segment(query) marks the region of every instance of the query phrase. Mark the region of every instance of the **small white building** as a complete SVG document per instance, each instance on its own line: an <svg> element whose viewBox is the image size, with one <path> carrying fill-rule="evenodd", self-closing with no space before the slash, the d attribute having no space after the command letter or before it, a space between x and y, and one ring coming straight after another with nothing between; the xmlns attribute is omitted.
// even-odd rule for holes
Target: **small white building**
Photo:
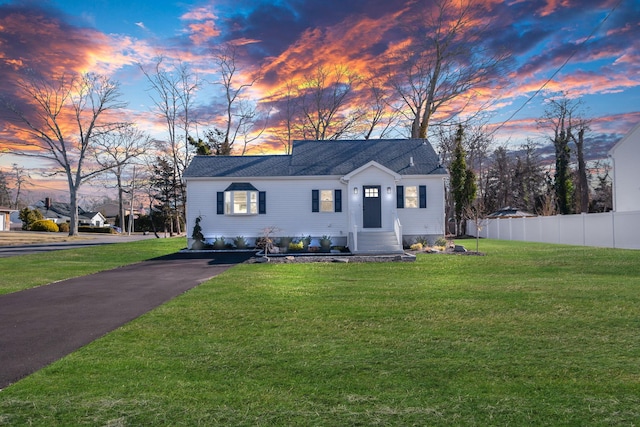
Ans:
<svg viewBox="0 0 640 427"><path fill-rule="evenodd" d="M205 239L244 237L250 241L263 235L265 229L276 228L276 236L293 238L330 236L333 245L346 246L354 253L401 253L403 242L411 243L418 236L434 240L445 233L445 199L444 180L447 175L430 143L421 139L406 140L375 140L295 141L291 155L240 156L195 156L184 174L187 190L187 233L190 238L198 216Z"/></svg>
<svg viewBox="0 0 640 427"><path fill-rule="evenodd" d="M613 207L615 212L640 211L640 169L638 166L640 163L640 122L630 132L614 145L609 152L609 156L613 159Z"/></svg>
<svg viewBox="0 0 640 427"><path fill-rule="evenodd" d="M10 214L16 210L5 207L0 206L0 231L10 231L10 230L11 223Z"/></svg>

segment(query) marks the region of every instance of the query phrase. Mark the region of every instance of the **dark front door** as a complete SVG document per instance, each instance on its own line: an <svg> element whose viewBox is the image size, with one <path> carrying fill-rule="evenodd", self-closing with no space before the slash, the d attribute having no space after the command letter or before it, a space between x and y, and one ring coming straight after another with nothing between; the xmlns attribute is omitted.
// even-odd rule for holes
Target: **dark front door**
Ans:
<svg viewBox="0 0 640 427"><path fill-rule="evenodd" d="M379 186L363 186L363 228L381 228L381 197L380 193L381 187Z"/></svg>

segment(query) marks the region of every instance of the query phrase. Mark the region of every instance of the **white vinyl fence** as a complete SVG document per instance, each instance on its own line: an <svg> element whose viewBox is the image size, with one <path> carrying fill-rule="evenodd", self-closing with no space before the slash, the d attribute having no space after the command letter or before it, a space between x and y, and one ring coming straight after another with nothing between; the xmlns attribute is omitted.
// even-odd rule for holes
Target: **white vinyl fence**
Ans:
<svg viewBox="0 0 640 427"><path fill-rule="evenodd" d="M480 237L499 239L589 246L634 249L640 249L640 210L630 212L616 212L570 215L546 216L518 218L484 219L479 223ZM475 221L467 221L467 235L476 236L477 230Z"/></svg>

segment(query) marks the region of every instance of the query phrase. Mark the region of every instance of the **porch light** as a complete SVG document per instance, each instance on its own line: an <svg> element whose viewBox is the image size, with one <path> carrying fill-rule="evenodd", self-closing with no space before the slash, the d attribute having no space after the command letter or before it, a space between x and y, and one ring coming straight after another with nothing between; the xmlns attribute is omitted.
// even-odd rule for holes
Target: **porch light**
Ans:
<svg viewBox="0 0 640 427"><path fill-rule="evenodd" d="M354 187L353 190L353 194L357 195L358 193L358 187Z"/></svg>
<svg viewBox="0 0 640 427"><path fill-rule="evenodd" d="M391 194L391 187L387 187L387 194Z"/></svg>

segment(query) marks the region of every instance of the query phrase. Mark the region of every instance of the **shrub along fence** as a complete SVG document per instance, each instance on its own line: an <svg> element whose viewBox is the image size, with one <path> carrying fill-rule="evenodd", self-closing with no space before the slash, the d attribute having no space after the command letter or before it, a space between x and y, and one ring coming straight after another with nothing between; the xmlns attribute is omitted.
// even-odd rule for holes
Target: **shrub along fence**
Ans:
<svg viewBox="0 0 640 427"><path fill-rule="evenodd" d="M605 247L631 249L640 249L640 211L546 216L518 218L508 218L484 219L479 222L479 235L484 238L564 244L600 247ZM467 234L476 237L478 233L475 221L468 220L467 225Z"/></svg>

